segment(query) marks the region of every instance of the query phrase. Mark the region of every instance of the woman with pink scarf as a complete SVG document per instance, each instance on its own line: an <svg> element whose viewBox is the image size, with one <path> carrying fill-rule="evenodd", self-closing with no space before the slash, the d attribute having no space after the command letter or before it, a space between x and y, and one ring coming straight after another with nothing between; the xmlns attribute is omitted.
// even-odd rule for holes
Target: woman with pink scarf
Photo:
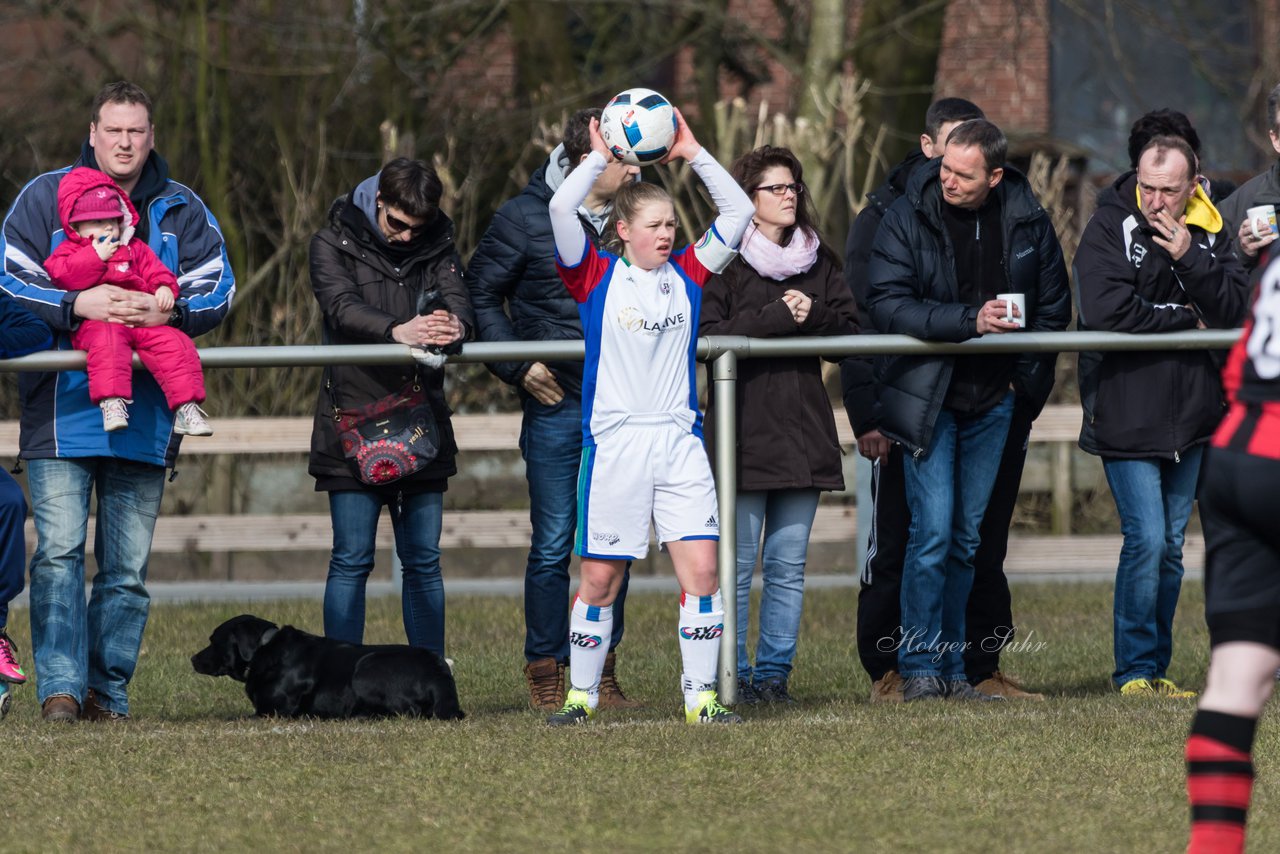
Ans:
<svg viewBox="0 0 1280 854"><path fill-rule="evenodd" d="M738 689L740 702L793 702L787 689L799 632L808 541L821 490L843 490L841 454L830 400L823 384L820 359L813 357L745 359L739 365L737 388L737 652ZM856 334L854 301L842 278L836 254L822 243L813 225L800 162L788 148L764 146L737 159L730 171L752 200L756 209L735 261L705 286L699 335L743 335L756 338ZM750 587L763 536L763 585L754 668L747 653ZM714 408L709 404L704 435L713 458Z"/></svg>

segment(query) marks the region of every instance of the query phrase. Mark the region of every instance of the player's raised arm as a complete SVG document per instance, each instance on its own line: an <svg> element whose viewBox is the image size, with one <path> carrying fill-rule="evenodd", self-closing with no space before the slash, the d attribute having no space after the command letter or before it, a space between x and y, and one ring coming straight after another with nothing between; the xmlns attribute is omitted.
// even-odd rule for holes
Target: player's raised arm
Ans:
<svg viewBox="0 0 1280 854"><path fill-rule="evenodd" d="M584 161L571 171L549 202L549 209L558 258L563 264L570 267L581 264L588 245L588 240L584 229L578 218L578 210L588 195L597 177L604 171L611 157L605 144L599 133L599 121L593 118L590 123L589 133L591 138L592 152Z"/></svg>
<svg viewBox="0 0 1280 854"><path fill-rule="evenodd" d="M723 166L697 141L678 109L675 112L677 123L677 134L669 155L664 162L679 158L686 159L703 182L717 208L718 216L704 237L694 248L699 261L713 273L721 272L733 258L750 222L754 207L751 200Z"/></svg>

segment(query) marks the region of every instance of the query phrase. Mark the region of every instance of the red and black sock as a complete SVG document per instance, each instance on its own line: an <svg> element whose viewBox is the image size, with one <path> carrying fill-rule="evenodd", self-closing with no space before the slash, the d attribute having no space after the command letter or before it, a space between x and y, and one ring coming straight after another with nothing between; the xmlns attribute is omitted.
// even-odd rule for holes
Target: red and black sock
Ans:
<svg viewBox="0 0 1280 854"><path fill-rule="evenodd" d="M1251 751L1258 719L1200 709L1195 716L1186 745L1187 787L1191 811L1191 834L1187 854L1219 854L1244 851L1245 829L1254 776Z"/></svg>

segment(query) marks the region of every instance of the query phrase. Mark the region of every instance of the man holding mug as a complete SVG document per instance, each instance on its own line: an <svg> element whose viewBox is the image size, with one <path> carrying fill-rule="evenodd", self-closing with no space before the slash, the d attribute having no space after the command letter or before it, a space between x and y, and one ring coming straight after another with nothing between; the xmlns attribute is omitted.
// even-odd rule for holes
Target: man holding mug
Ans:
<svg viewBox="0 0 1280 854"><path fill-rule="evenodd" d="M943 698L969 700L1001 697L975 691L965 673L966 613L982 522L997 476L1017 397L1053 383L1053 354L893 356L879 365L881 434L902 445L906 495L912 521L904 563L900 598L902 632L897 654L905 701ZM905 192L890 208L879 228L869 270L868 304L874 328L887 334L906 334L924 340L957 342L1020 329L998 292L1022 293L1028 330L1062 330L1071 317L1067 276L1055 231L1024 176L1006 165L1007 141L1000 129L984 119L973 119L952 129L940 159L918 167Z"/></svg>
<svg viewBox="0 0 1280 854"><path fill-rule="evenodd" d="M1236 234L1236 256L1250 274L1251 283L1256 284L1261 269L1259 262L1263 250L1274 242L1280 233L1276 226L1277 207L1280 207L1280 159L1264 172L1248 180L1220 204L1220 212L1228 228L1234 229ZM1271 146L1280 154L1280 84L1269 93L1266 104L1266 119Z"/></svg>

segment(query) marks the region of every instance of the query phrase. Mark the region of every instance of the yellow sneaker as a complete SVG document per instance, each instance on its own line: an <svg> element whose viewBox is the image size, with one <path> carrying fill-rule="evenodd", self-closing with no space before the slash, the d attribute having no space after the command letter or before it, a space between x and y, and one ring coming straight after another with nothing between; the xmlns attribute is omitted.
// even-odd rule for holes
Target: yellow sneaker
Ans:
<svg viewBox="0 0 1280 854"><path fill-rule="evenodd" d="M564 705L559 711L549 715L546 722L550 726L561 726L585 723L595 717L595 710L589 706L589 698L585 691L571 689L567 692Z"/></svg>
<svg viewBox="0 0 1280 854"><path fill-rule="evenodd" d="M1182 689L1171 680L1166 678L1157 678L1152 680L1153 688L1158 695L1165 697L1184 699L1197 697L1197 692L1189 690Z"/></svg>
<svg viewBox="0 0 1280 854"><path fill-rule="evenodd" d="M1157 692L1151 681L1145 678L1137 678L1126 682L1120 688L1120 694L1123 696L1155 696Z"/></svg>
<svg viewBox="0 0 1280 854"><path fill-rule="evenodd" d="M691 724L736 724L744 722L741 717L719 703L716 691L708 690L699 693L697 705L692 709L686 709L686 723Z"/></svg>

